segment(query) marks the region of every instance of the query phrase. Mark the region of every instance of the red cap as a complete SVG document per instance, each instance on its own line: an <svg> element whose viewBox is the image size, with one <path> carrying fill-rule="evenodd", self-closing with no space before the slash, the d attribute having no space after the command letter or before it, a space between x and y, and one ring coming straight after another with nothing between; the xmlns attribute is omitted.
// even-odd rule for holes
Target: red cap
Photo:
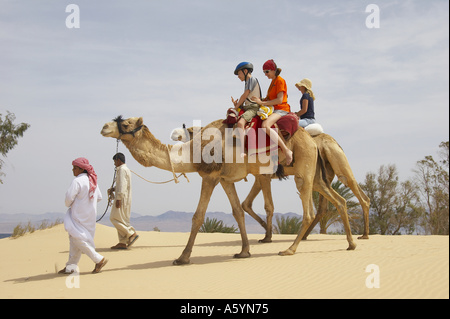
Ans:
<svg viewBox="0 0 450 319"><path fill-rule="evenodd" d="M271 70L275 71L277 70L277 66L274 61L273 59L266 61L263 66L263 70Z"/></svg>

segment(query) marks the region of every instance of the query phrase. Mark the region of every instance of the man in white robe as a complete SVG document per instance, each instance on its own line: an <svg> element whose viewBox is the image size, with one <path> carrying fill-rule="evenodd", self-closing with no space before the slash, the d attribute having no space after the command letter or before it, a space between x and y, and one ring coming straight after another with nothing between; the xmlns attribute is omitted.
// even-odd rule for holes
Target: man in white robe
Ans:
<svg viewBox="0 0 450 319"><path fill-rule="evenodd" d="M70 247L69 258L65 268L58 273L69 274L75 272L82 253L86 254L96 264L93 273L99 273L108 260L95 251L94 239L96 223L97 207L97 202L102 199L102 195L97 185L97 175L87 159L83 158L78 158L72 162L73 168L73 173L75 177L65 195L65 205L69 207L64 220L65 229L69 234Z"/></svg>
<svg viewBox="0 0 450 319"><path fill-rule="evenodd" d="M131 203L132 198L131 191L131 173L125 162L125 156L121 153L116 153L113 158L117 170L116 173L116 181L115 179L116 186L108 192L115 192L114 200L111 211L110 220L117 230L118 234L119 243L111 247L111 249L126 249L132 245L139 238L133 226L130 225Z"/></svg>

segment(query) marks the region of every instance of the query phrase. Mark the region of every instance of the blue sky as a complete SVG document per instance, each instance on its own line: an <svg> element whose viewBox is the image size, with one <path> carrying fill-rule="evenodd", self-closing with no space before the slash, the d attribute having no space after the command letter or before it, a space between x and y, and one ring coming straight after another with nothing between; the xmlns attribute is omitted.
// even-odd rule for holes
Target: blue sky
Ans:
<svg viewBox="0 0 450 319"><path fill-rule="evenodd" d="M0 0L0 113L14 112L18 121L32 124L18 146L8 154L3 170L6 175L0 189L0 213L27 213L64 212L64 194L72 179L71 161L78 156L88 157L97 172L103 194L112 182L115 140L102 137L100 131L104 123L121 114L125 117L142 116L146 125L164 143L171 143L169 136L173 128L199 120L204 124L223 117L227 108L231 107L230 96L238 98L243 91L243 84L233 74L235 66L244 60L255 64L255 73L265 93L270 83L260 69L266 60L275 59L288 85L289 102L293 111L299 110L300 93L293 85L303 78L310 78L313 84L317 120L344 148L357 180L363 183L366 173L377 171L380 165L396 164L401 181L411 177L416 162L428 155L436 155L439 143L449 139L449 2L444 0L422 1L373 1L303 1L299 0L179 1L30 1ZM143 214L157 215L169 210L195 211L200 192L200 177L190 173L190 183L152 185L133 177L133 211ZM301 205L293 179L285 182L272 182L276 212L301 212ZM144 168L134 161L122 144L130 169L151 180L159 181L171 178L171 173L152 168ZM207 210L231 212L224 191L218 186ZM80 28L66 28L66 5L77 4L80 10ZM366 28L367 4L377 4L380 10L380 28ZM248 183L240 182L237 186L242 201L251 188L253 176ZM262 199L259 195L254 206L258 213L264 213ZM104 202L99 204L99 212L106 206Z"/></svg>

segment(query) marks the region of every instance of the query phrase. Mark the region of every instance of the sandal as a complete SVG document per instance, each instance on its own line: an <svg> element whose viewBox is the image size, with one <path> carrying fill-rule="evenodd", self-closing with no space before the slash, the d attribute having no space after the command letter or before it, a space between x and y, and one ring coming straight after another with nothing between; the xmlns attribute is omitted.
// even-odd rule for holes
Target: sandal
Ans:
<svg viewBox="0 0 450 319"><path fill-rule="evenodd" d="M68 275L69 275L75 272L74 270L70 271L68 271L67 272L66 267L61 270L57 272L59 273L57 274Z"/></svg>
<svg viewBox="0 0 450 319"><path fill-rule="evenodd" d="M93 271L91 272L95 274L95 273L99 273L103 267L107 264L108 260L109 259L104 258L98 263L97 263Z"/></svg>
<svg viewBox="0 0 450 319"><path fill-rule="evenodd" d="M116 244L115 246L110 247L111 249L122 250L126 250L127 248L128 247L124 244L118 243L120 244Z"/></svg>
<svg viewBox="0 0 450 319"><path fill-rule="evenodd" d="M139 234L138 236L136 232L135 234L130 237L130 241L127 247L129 247L133 245L135 241L139 238Z"/></svg>

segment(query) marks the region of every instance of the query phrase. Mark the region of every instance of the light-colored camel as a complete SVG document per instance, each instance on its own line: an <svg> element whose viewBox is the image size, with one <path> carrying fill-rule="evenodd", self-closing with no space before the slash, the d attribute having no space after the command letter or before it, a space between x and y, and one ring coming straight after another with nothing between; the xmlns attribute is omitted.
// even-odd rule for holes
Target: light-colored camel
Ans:
<svg viewBox="0 0 450 319"><path fill-rule="evenodd" d="M370 200L362 190L354 177L346 156L343 150L337 142L329 135L323 133L313 137L319 149L320 154L324 162L325 166L326 178L330 184L336 175L345 186L350 188L359 201L363 211L364 223L364 234L357 239L369 239L369 214ZM270 179L262 176L256 176L254 184L249 194L242 204L243 209L251 216L260 223L262 227L266 230L266 236L259 242L271 242L272 232L272 220L274 209L271 193ZM252 205L254 200L261 190L263 190L265 204L266 218L267 222L261 219L253 210ZM322 218L326 212L328 204L326 198L320 193L318 212L313 222L307 231L303 239L305 239L316 225ZM285 167L285 176L294 174L291 167ZM320 192L320 187L318 183L314 183L314 190Z"/></svg>
<svg viewBox="0 0 450 319"><path fill-rule="evenodd" d="M192 220L192 227L188 242L180 257L174 261L174 265L188 264L197 233L203 223L207 207L214 189L219 182L225 191L232 207L232 211L240 231L242 243L242 251L234 256L238 258L245 258L250 257L250 249L246 231L244 213L237 194L234 183L243 179L249 174L257 176L261 174L261 168L266 167L267 163L261 163L258 156L254 163L249 163L247 157L243 161L236 158L236 154L241 154L233 143L231 159L224 160L224 153L218 154L224 147L225 126L221 120L210 123L202 129L201 134L196 135L193 140L187 143L190 151L188 161L174 162L171 158L173 146L163 144L153 136L149 130L143 123L143 119L137 117L126 119L118 118L104 125L101 134L106 137L112 137L121 140L136 160L142 165L148 167L152 166L176 173L184 173L197 172L202 178L202 185L199 203ZM295 161L292 165L293 167L295 183L301 199L304 215L303 227L297 237L301 239L314 218L314 211L312 199L312 187L316 171L316 166L318 158L318 148L308 133L300 129L289 141L287 145L293 152ZM355 245L352 238L344 201L338 208L343 218L349 244L349 249L354 249ZM298 243L294 242L293 246L280 254L289 255L294 253ZM219 160L206 163L203 156L210 157L218 156ZM197 146L201 152L200 158L196 158ZM332 188L329 187L327 197L331 198ZM211 135L210 129L215 129L216 135Z"/></svg>
<svg viewBox="0 0 450 319"><path fill-rule="evenodd" d="M333 137L324 133L313 135L313 141L318 145L319 152L325 166L326 177L330 185L336 175L345 186L350 188L358 199L362 208L364 221L364 230L362 235L357 239L369 239L369 214L370 200L361 189L354 176L346 156L342 148ZM243 210L259 222L266 231L265 237L259 242L266 243L271 242L272 234L272 220L274 209L271 191L270 178L267 176L259 175L255 177L254 184L249 194L242 204ZM322 195L322 187L317 176L322 172L320 171L316 175L315 182L313 186L314 190L319 192L319 205L315 219L307 231L303 239L305 239L327 212L328 202L327 198ZM266 221L262 220L253 210L252 205L254 200L262 189L265 202L264 206L266 213ZM285 176L294 174L292 167L287 167L283 170ZM193 138L194 128L187 128L190 135L189 138ZM275 174L271 178L278 178ZM266 184L267 187L263 188ZM331 200L334 206L333 200Z"/></svg>

